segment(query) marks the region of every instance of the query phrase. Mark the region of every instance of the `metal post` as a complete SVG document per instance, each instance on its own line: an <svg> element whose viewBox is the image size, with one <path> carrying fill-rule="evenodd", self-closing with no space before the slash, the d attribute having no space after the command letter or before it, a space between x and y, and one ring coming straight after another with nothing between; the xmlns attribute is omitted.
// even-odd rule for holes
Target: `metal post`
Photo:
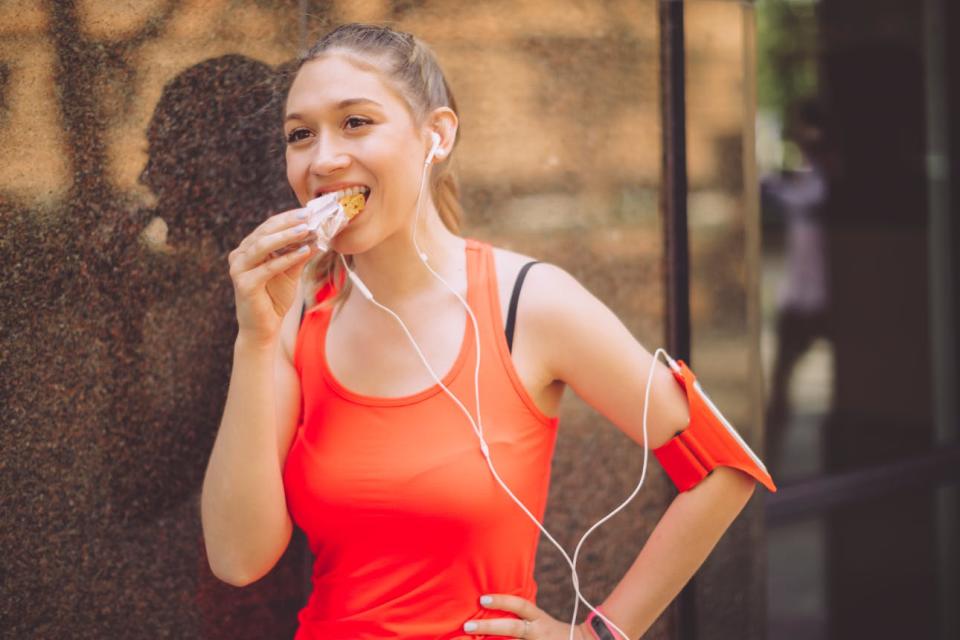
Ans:
<svg viewBox="0 0 960 640"><path fill-rule="evenodd" d="M659 0L661 81L662 151L662 209L664 218L666 297L666 343L671 354L691 364L690 332L688 234L687 225L687 195L684 38L682 0ZM696 621L695 576L681 592L678 599L678 640L695 640L697 636Z"/></svg>

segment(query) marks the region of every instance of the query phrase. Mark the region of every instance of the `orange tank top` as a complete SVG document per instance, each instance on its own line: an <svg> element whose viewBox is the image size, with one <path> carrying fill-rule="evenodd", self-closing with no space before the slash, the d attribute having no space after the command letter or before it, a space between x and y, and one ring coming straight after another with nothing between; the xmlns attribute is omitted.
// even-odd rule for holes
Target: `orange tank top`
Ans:
<svg viewBox="0 0 960 640"><path fill-rule="evenodd" d="M478 638L464 633L461 626L468 620L513 617L512 613L482 609L478 598L485 593L514 594L535 602L537 587L533 574L539 530L495 481L479 448L479 441L464 414L438 384L404 397L372 397L355 393L341 385L330 372L325 355L325 338L332 311L316 308L307 312L297 338L294 359L301 380L302 400L300 420L282 472L288 508L293 520L306 534L315 559L312 577L313 590L305 607L299 613L296 640L389 638L428 639ZM481 357L480 390L484 433L497 473L542 523L558 421L541 412L523 386L513 365L504 333L492 247L481 241L466 239L468 301L479 324ZM459 354L451 369L440 379L472 413L477 409L474 396L475 341L472 323L467 317Z"/></svg>

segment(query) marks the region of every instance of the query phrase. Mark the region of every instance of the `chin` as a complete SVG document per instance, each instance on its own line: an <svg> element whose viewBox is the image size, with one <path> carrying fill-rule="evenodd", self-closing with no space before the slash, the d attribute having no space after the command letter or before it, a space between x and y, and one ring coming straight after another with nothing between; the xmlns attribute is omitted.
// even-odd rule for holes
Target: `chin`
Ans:
<svg viewBox="0 0 960 640"><path fill-rule="evenodd" d="M388 226L392 221L382 218L366 217L369 212L363 210L359 215L360 220L354 220L331 241L331 249L343 255L353 255L362 254L399 235L406 236L406 227L403 223L396 227Z"/></svg>
<svg viewBox="0 0 960 640"><path fill-rule="evenodd" d="M347 256L361 254L373 247L376 243L367 238L361 233L351 233L352 230L348 227L334 238L331 243L331 248L338 253Z"/></svg>

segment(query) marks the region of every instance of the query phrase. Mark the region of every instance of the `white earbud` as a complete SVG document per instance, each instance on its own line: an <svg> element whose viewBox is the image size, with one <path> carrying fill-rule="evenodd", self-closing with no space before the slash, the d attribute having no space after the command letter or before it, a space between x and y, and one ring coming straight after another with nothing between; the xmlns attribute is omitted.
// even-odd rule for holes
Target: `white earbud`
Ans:
<svg viewBox="0 0 960 640"><path fill-rule="evenodd" d="M369 290L360 278L347 263L347 259L343 257L342 252L340 255L340 260L343 264L343 268L347 270L347 275L352 283L363 296L365 298L376 304L376 302L373 298L373 292Z"/></svg>
<svg viewBox="0 0 960 640"><path fill-rule="evenodd" d="M440 135L436 132L431 132L431 137L433 141L432 147L426 159L424 164L429 165L439 148L441 141Z"/></svg>
<svg viewBox="0 0 960 640"><path fill-rule="evenodd" d="M348 268L344 259L344 267L346 268L348 276L353 283L366 299L373 301L373 294L353 271ZM341 254L341 258L343 261L343 257Z"/></svg>

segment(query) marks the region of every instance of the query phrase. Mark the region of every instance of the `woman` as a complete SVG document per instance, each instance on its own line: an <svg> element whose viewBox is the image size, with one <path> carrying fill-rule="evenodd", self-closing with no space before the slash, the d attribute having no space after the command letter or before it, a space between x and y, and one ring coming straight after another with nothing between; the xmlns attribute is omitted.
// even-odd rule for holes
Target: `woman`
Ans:
<svg viewBox="0 0 960 640"><path fill-rule="evenodd" d="M479 393L484 436L498 474L539 521L543 518L560 398L567 384L637 442L643 443L642 398L652 357L609 310L560 267L540 263L518 278L531 258L456 235L460 215L456 183L448 168L459 130L456 104L430 50L414 37L377 26L350 24L330 32L307 54L289 89L284 126L288 180L301 203L348 185L370 188L365 207L321 254L307 239L301 208L271 216L230 254L239 327L228 399L204 482L202 509L205 542L213 573L233 585L247 585L267 573L285 550L295 521L306 533L316 557L313 594L299 616L298 638L593 638L585 623L573 628L536 608L533 566L539 531L491 475L470 422L417 357L400 325L345 277L347 264L378 302L402 318L430 366L465 407L474 407L476 341L480 346ZM676 497L627 575L600 608L607 618L635 639L643 634L699 566L752 494L754 480L729 468L719 468L697 487ZM649 446L658 447L689 424L687 399L668 368L657 363L652 385L648 430ZM474 318L422 262L419 254L470 305ZM513 322L501 316L524 281ZM301 242L308 248L273 258L273 252ZM431 188L421 198L417 189L426 175ZM309 307L301 321L301 300Z"/></svg>

